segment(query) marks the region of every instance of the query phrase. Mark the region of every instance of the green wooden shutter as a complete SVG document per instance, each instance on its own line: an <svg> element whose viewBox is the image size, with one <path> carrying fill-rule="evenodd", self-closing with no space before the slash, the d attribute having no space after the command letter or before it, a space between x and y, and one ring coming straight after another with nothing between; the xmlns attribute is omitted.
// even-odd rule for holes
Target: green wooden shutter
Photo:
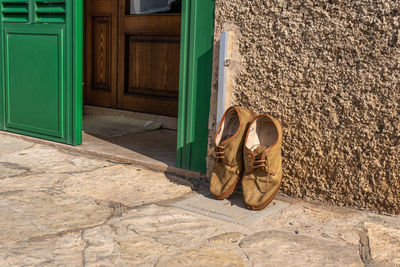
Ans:
<svg viewBox="0 0 400 267"><path fill-rule="evenodd" d="M76 145L82 142L81 122L82 118L82 66L82 5L81 1L37 0L1 0L0 55L1 68L0 115L0 128L4 130L59 142Z"/></svg>

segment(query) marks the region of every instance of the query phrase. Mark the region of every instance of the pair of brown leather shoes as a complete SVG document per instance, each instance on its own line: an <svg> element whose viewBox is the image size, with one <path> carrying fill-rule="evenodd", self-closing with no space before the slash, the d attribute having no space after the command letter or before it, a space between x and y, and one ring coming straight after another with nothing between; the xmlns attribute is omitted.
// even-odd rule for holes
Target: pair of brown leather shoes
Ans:
<svg viewBox="0 0 400 267"><path fill-rule="evenodd" d="M282 128L278 120L266 114L255 116L253 112L241 107L234 106L229 108L224 115L215 136L214 145L216 162L212 173L210 185L210 191L216 199L224 199L230 196L234 191L240 179L242 183L245 204L249 209L256 210L260 210L269 205L279 190L282 179L282 159L281 155L282 137Z"/></svg>

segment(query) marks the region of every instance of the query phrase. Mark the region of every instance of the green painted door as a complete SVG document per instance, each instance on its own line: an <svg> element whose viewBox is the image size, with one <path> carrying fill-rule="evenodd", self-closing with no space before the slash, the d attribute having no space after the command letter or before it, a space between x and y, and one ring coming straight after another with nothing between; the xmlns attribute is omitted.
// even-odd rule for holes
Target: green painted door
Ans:
<svg viewBox="0 0 400 267"><path fill-rule="evenodd" d="M182 27L180 77L178 127L177 167L183 168L201 172L206 172L206 160L208 137L208 127L211 91L212 67L214 23L214 14L215 0L182 0Z"/></svg>
<svg viewBox="0 0 400 267"><path fill-rule="evenodd" d="M82 92L82 54L82 18L81 1L39 0L1 0L0 55L1 68L0 115L0 129L54 141L76 145L82 143Z"/></svg>

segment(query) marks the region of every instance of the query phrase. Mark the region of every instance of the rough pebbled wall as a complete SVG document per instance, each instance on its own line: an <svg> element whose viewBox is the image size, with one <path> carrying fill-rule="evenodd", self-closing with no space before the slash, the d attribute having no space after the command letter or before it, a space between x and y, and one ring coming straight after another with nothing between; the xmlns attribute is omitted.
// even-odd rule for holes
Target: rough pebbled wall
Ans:
<svg viewBox="0 0 400 267"><path fill-rule="evenodd" d="M227 29L235 31L239 41L238 47L240 71L236 73L233 85L234 103L254 110L259 113L266 112L278 118L282 123L284 130L284 177L282 192L289 195L306 199L362 208L388 213L400 213L400 0L353 1L337 0L304 0L300 1L280 0L216 0L215 45L217 49L220 33ZM214 64L213 96L217 88L217 65ZM211 116L210 130L215 118ZM214 63L219 53L216 48ZM212 101L212 114L215 106Z"/></svg>

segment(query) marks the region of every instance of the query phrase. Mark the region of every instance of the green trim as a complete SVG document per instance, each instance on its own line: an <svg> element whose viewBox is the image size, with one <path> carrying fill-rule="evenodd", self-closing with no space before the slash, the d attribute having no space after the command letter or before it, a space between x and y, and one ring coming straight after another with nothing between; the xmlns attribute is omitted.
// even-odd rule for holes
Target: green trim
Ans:
<svg viewBox="0 0 400 267"><path fill-rule="evenodd" d="M189 37L190 15L189 16L191 1L185 0L182 2L181 33L180 72L179 104L178 115L178 123L177 130L178 128L177 141L177 167L184 168L184 166L188 166L187 162L183 162L188 158L185 153L186 119L187 88L188 72L189 46L188 41Z"/></svg>
<svg viewBox="0 0 400 267"><path fill-rule="evenodd" d="M0 130L5 130L5 117L4 113L5 109L5 95L4 97L5 92L4 79L3 74L4 76L3 53L3 41L4 43L3 34L3 29L2 24L1 26L3 20L2 11L2 4L0 4Z"/></svg>
<svg viewBox="0 0 400 267"><path fill-rule="evenodd" d="M180 87L178 124L177 167L203 172L206 172L206 158L208 138L208 125L211 90L212 65L214 21L214 12L215 0L184 0L182 3L182 38L181 42Z"/></svg>
<svg viewBox="0 0 400 267"><path fill-rule="evenodd" d="M73 41L73 81L73 92L72 99L73 107L72 113L73 119L72 123L73 127L72 138L73 136L72 145L78 145L82 144L82 132L83 100L83 57L83 1L77 0L73 2L73 10L74 10L72 18L70 18L73 22L72 26L73 30L71 37Z"/></svg>

